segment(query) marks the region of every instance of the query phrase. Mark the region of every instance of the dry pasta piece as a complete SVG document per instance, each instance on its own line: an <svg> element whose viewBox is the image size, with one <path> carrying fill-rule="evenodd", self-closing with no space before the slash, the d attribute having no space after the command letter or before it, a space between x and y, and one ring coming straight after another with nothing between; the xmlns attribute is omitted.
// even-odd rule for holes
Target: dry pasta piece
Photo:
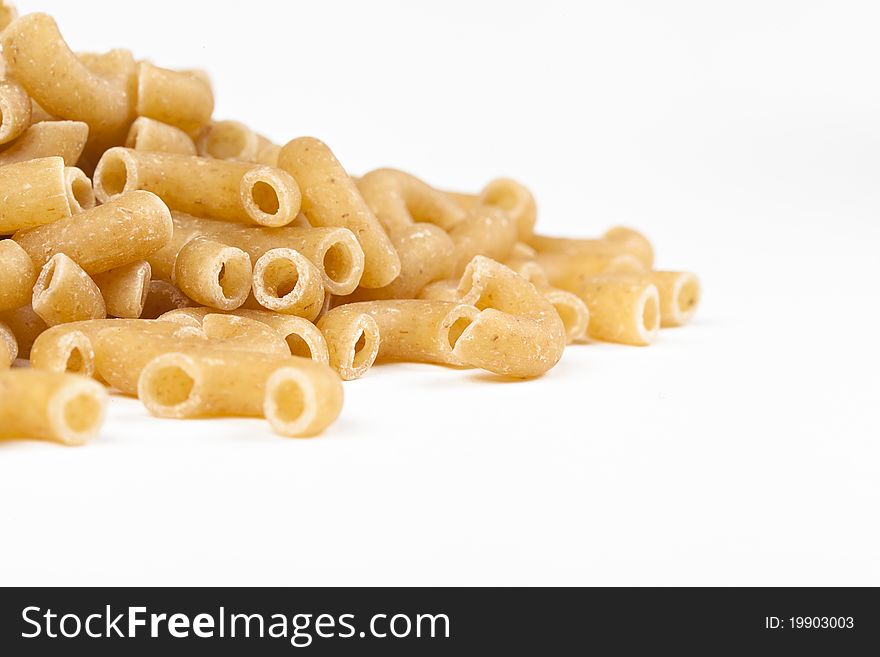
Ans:
<svg viewBox="0 0 880 657"><path fill-rule="evenodd" d="M606 273L638 273L644 271L644 266L640 260L634 256L626 253L618 254L572 254L552 252L540 252L534 260L543 268L549 283L556 287L576 294L580 294L584 285L594 277Z"/></svg>
<svg viewBox="0 0 880 657"><path fill-rule="evenodd" d="M152 320L160 317L160 316L173 310L194 307L195 303L175 286L167 281L153 279L150 283L144 308L140 318Z"/></svg>
<svg viewBox="0 0 880 657"><path fill-rule="evenodd" d="M361 287L378 288L388 285L399 276L401 265L397 254L387 234L360 194L356 185L327 146L314 138L300 138L292 141L282 148L278 165L292 175L300 186L303 196L302 211L312 225L318 227L339 227L351 229L366 255Z"/></svg>
<svg viewBox="0 0 880 657"><path fill-rule="evenodd" d="M209 123L214 107L214 98L210 83L201 74L190 72L179 72L158 67L146 62L141 62L139 66L136 113L179 128L192 135Z"/></svg>
<svg viewBox="0 0 880 657"><path fill-rule="evenodd" d="M139 380L138 393L140 399L152 414L163 418L235 417L266 417L275 431L287 437L310 437L321 433L339 417L343 403L343 389L339 377L328 366L305 359L290 357L280 360L263 356L238 352L209 352L195 354L171 353L158 357L145 367Z"/></svg>
<svg viewBox="0 0 880 657"><path fill-rule="evenodd" d="M288 345L291 355L307 358L325 364L329 364L329 354L326 341L320 331L312 322L300 317L284 315L265 310L238 309L230 314L261 322L278 332ZM182 325L200 327L205 317L218 312L209 308L187 308L169 312L159 318L160 320L177 322Z"/></svg>
<svg viewBox="0 0 880 657"><path fill-rule="evenodd" d="M173 281L181 291L199 304L223 310L233 310L242 306L251 292L253 269L248 254L238 249L221 243L199 238L191 241L182 248L176 259L173 275Z"/></svg>
<svg viewBox="0 0 880 657"><path fill-rule="evenodd" d="M255 164L227 161L168 153L147 152L117 147L104 153L95 171L94 182L97 198L103 202L107 202L126 192L142 189L157 194L172 209L208 218L274 227L289 225L299 213L301 200L299 189L294 179L282 170Z"/></svg>
<svg viewBox="0 0 880 657"><path fill-rule="evenodd" d="M3 30L16 19L18 18L18 12L16 6L6 0L0 0L0 33Z"/></svg>
<svg viewBox="0 0 880 657"><path fill-rule="evenodd" d="M8 369L16 361L18 354L18 344L12 329L2 322L0 322L0 370Z"/></svg>
<svg viewBox="0 0 880 657"><path fill-rule="evenodd" d="M633 276L624 274L603 274L586 283L581 296L589 307L590 313L589 336L597 340L636 346L647 346L654 343L659 333L661 319L660 300L657 287L644 277Z"/></svg>
<svg viewBox="0 0 880 657"><path fill-rule="evenodd" d="M467 219L449 232L456 249L455 275L460 276L476 256L482 256L499 261L507 260L517 241L517 224L508 214L496 208L478 205L469 214Z"/></svg>
<svg viewBox="0 0 880 657"><path fill-rule="evenodd" d="M206 238L238 248L248 253L254 263L269 251L278 248L288 248L299 252L317 266L322 273L325 288L330 294L341 295L351 294L357 286L364 266L364 254L350 230L336 228L287 227L276 229L247 227L239 224L197 218L181 213L173 212L174 234L170 244L150 258L154 277L163 280L170 280L175 260L181 248L189 241L198 237Z"/></svg>
<svg viewBox="0 0 880 657"><path fill-rule="evenodd" d="M206 338L224 348L266 354L278 357L285 357L289 355L289 348L287 343L279 333L263 322L237 315L217 314L210 314L203 318L201 328Z"/></svg>
<svg viewBox="0 0 880 657"><path fill-rule="evenodd" d="M532 237L537 219L537 205L534 197L526 187L511 179L503 178L492 181L484 188L477 201L480 204L500 209L507 213L517 224L519 239L525 241Z"/></svg>
<svg viewBox="0 0 880 657"><path fill-rule="evenodd" d="M282 248L269 251L258 260L253 270L253 290L256 301L264 308L287 315L295 315L311 320L316 319L324 306L325 293L321 271L307 258L295 250Z"/></svg>
<svg viewBox="0 0 880 657"><path fill-rule="evenodd" d="M43 268L34 287L32 304L34 311L51 327L60 324L106 318L106 307L99 288L83 269L63 253L58 253Z"/></svg>
<svg viewBox="0 0 880 657"><path fill-rule="evenodd" d="M173 228L170 212L161 200L153 194L145 191L136 191L127 193L113 201L60 221L17 233L14 238L28 253L38 266L42 266L57 253L65 253L92 276L135 262L143 260L167 244L171 239Z"/></svg>
<svg viewBox="0 0 880 657"><path fill-rule="evenodd" d="M46 323L36 314L30 304L16 309L7 311L0 311L0 320L10 328L15 336L18 344L20 358L28 358L35 340L47 329Z"/></svg>
<svg viewBox="0 0 880 657"><path fill-rule="evenodd" d="M645 274L642 276L658 288L660 303L661 326L666 328L683 326L692 319L699 305L701 294L701 287L699 279L695 274L686 272L665 272L658 271Z"/></svg>
<svg viewBox="0 0 880 657"><path fill-rule="evenodd" d="M19 137L32 124L32 102L24 88L14 80L6 79L0 79L0 144L5 144Z"/></svg>
<svg viewBox="0 0 880 657"><path fill-rule="evenodd" d="M84 377L68 374L57 374L35 370L19 369L0 373L0 439L31 439L51 441L70 446L81 446L96 437L103 423L108 401L107 391L99 383Z"/></svg>
<svg viewBox="0 0 880 657"><path fill-rule="evenodd" d="M2 34L3 55L6 61L8 74L15 78L35 101L51 114L61 118L82 121L88 124L93 139L112 138L127 127L132 115L132 98L124 82L94 73L76 57L64 41L54 20L46 14L34 13L23 16L12 23Z"/></svg>
<svg viewBox="0 0 880 657"><path fill-rule="evenodd" d="M27 253L17 242L8 239L0 240L0 311L7 310L13 310L30 303L34 283L38 277L39 271Z"/></svg>
<svg viewBox="0 0 880 657"><path fill-rule="evenodd" d="M503 261L504 265L537 287L546 287L550 285L549 279L547 273L541 265L533 259L527 258L522 258L512 257Z"/></svg>
<svg viewBox="0 0 880 657"><path fill-rule="evenodd" d="M31 122L35 124L43 122L52 122L59 121L59 119L51 115L35 101L31 98L31 113L32 117ZM89 126L83 124L87 130ZM0 62L2 62L2 58L0 58ZM78 123L77 121L72 123Z"/></svg>
<svg viewBox="0 0 880 657"><path fill-rule="evenodd" d="M380 347L380 338L379 329L375 319L370 314L358 309L359 303L337 307L322 316L317 325L327 341L331 366L338 371L343 380L350 381L363 377L376 361Z"/></svg>
<svg viewBox="0 0 880 657"><path fill-rule="evenodd" d="M447 231L465 220L467 213L444 193L437 190L415 177L401 171L390 169L380 169L367 174L357 182L357 187L367 204L389 233L407 228L414 223L432 223Z"/></svg>
<svg viewBox="0 0 880 657"><path fill-rule="evenodd" d="M177 128L146 117L138 117L131 125L125 144L127 148L140 151L177 154L188 156L193 156L197 155L196 145L187 133Z"/></svg>
<svg viewBox="0 0 880 657"><path fill-rule="evenodd" d="M32 125L16 140L0 151L0 166L4 166L52 156L62 157L66 166L73 166L77 164L84 150L89 134L89 128L86 123L75 121L43 121Z"/></svg>
<svg viewBox="0 0 880 657"><path fill-rule="evenodd" d="M65 176L65 167L63 159L59 157L49 157L0 167L0 234L10 234L20 230L32 228L71 216L71 207L68 201L68 183Z"/></svg>
<svg viewBox="0 0 880 657"><path fill-rule="evenodd" d="M477 319L467 327L456 343L453 353L464 362L497 374L514 378L533 378L546 373L559 362L566 344L565 328L554 307L533 285L505 266L488 258L478 256L468 267L461 281L458 292L461 303L474 306L482 311Z"/></svg>
<svg viewBox="0 0 880 657"><path fill-rule="evenodd" d="M142 261L138 261L94 276L94 280L100 290L105 302L108 316L126 319L137 319L141 317L147 300L151 279L151 269L149 263Z"/></svg>
<svg viewBox="0 0 880 657"><path fill-rule="evenodd" d="M258 135L259 146L255 162L269 166L278 167L280 158L281 146L274 143L266 137Z"/></svg>
<svg viewBox="0 0 880 657"><path fill-rule="evenodd" d="M82 170L75 167L66 167L64 173L67 198L70 208L72 214L76 214L95 207L96 201L91 181Z"/></svg>
<svg viewBox="0 0 880 657"><path fill-rule="evenodd" d="M587 336L590 319L589 308L583 300L573 293L547 286L535 286L553 306L562 321L569 345Z"/></svg>
<svg viewBox="0 0 880 657"><path fill-rule="evenodd" d="M627 228L620 227L609 230L602 239L579 239L557 238L534 235L528 240L530 245L540 252L548 252L565 253L573 255L595 255L610 256L624 254L629 254L639 259L645 269L652 269L654 262L654 253L653 246L647 238L637 231Z"/></svg>
<svg viewBox="0 0 880 657"><path fill-rule="evenodd" d="M534 248L523 242L517 242L511 252L510 257L513 258L532 260L537 256L538 252Z"/></svg>
<svg viewBox="0 0 880 657"><path fill-rule="evenodd" d="M197 148L199 155L222 160L234 160L248 162L256 162L260 151L263 146L260 137L243 123L236 121L214 121L201 132L197 141Z"/></svg>
<svg viewBox="0 0 880 657"><path fill-rule="evenodd" d="M434 301L439 301L451 303L457 303L459 298L458 289L460 280L448 279L435 282L429 285L420 292L419 298L423 300Z"/></svg>

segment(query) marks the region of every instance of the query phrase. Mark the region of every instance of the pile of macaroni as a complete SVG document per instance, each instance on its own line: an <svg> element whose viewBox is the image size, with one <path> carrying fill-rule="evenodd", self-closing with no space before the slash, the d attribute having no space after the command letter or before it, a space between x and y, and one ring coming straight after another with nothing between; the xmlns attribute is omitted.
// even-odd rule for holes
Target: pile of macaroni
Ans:
<svg viewBox="0 0 880 657"><path fill-rule="evenodd" d="M0 312L0 438L42 439L78 446L99 433L108 401L108 387L140 399L152 415L163 418L265 417L278 434L294 437L316 436L337 419L343 404L343 382L363 377L378 359L483 369L504 378L527 379L543 375L559 362L567 345L591 339L638 346L653 344L661 327L681 326L692 317L700 297L699 281L693 274L655 271L653 246L637 231L619 227L594 240L549 238L535 234L537 207L531 192L513 180L496 180L475 195L444 192L404 172L384 168L357 178L349 174L326 145L314 138L297 138L281 147L236 121L213 121L214 97L209 79L199 71L171 71L137 59L126 49L99 54L71 52L52 17L38 13L17 17L13 7L0 1L3 65L0 87L0 237ZM30 368L14 367L17 358L30 359Z"/></svg>

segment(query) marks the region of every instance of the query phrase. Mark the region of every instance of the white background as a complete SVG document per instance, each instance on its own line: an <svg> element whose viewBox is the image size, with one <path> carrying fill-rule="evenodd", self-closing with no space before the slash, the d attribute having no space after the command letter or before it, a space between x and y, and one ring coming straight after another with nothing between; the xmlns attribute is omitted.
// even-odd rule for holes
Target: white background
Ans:
<svg viewBox="0 0 880 657"><path fill-rule="evenodd" d="M261 0L237 3L30 0L21 9L54 13L74 48L94 51L123 45L163 66L208 68L215 79L218 117L242 119L280 141L309 133L327 141L353 172L396 165L444 188L475 190L494 176L509 175L529 183L541 204L540 226L544 232L593 236L620 222L643 229L656 243L661 267L696 270L703 277L706 301L694 325L667 333L649 350L597 344L570 349L559 368L540 381L517 385L427 366L382 366L348 387L342 419L321 439L303 442L274 437L262 421L173 422L150 420L136 401L114 400L102 440L79 451L32 443L0 443L0 580L3 584L218 585L330 585L335 584L880 585L879 333L880 329L880 89L877 3L797 2L284 2Z"/></svg>

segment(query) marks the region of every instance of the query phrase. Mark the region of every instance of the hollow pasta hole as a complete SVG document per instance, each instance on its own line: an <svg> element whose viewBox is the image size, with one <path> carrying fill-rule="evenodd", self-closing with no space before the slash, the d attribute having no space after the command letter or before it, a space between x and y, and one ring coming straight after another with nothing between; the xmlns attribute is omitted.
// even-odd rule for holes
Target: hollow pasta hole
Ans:
<svg viewBox="0 0 880 657"><path fill-rule="evenodd" d="M507 186L499 185L495 185L486 191L484 199L484 203L491 206L499 208L506 211L510 211L516 208L519 202L518 197L514 191Z"/></svg>
<svg viewBox="0 0 880 657"><path fill-rule="evenodd" d="M257 181L252 188L252 196L255 203L262 212L269 215L273 215L277 214L280 208L280 202L276 191L272 186L265 182L261 181Z"/></svg>
<svg viewBox="0 0 880 657"><path fill-rule="evenodd" d="M462 317L452 324L449 330L448 337L449 347L454 350L457 345L457 343L465 331L473 323L469 318Z"/></svg>
<svg viewBox="0 0 880 657"><path fill-rule="evenodd" d="M128 177L128 172L125 163L121 158L112 156L105 159L102 165L101 172L101 183L106 193L110 196L116 196L124 192L126 188Z"/></svg>
<svg viewBox="0 0 880 657"><path fill-rule="evenodd" d="M238 281L233 281L231 276L230 276L225 262L224 264L223 262L218 273L218 283L223 292L224 296L228 299L234 296L238 292L237 285Z"/></svg>
<svg viewBox="0 0 880 657"><path fill-rule="evenodd" d="M287 423L291 423L300 419L306 408L306 397L302 388L296 381L290 380L285 380L274 388L272 394L277 417L282 422Z"/></svg>
<svg viewBox="0 0 880 657"><path fill-rule="evenodd" d="M68 357L65 364L65 371L72 373L80 373L84 371L85 367L85 359L79 348L73 348Z"/></svg>
<svg viewBox="0 0 880 657"><path fill-rule="evenodd" d="M76 433L87 433L93 430L100 418L102 413L102 403L92 395L84 393L71 398L65 405L64 410L64 417L65 425L72 431Z"/></svg>
<svg viewBox="0 0 880 657"><path fill-rule="evenodd" d="M660 316L659 305L656 297L650 295L646 300L642 312L643 327L651 333L659 328L660 320Z"/></svg>
<svg viewBox="0 0 880 657"><path fill-rule="evenodd" d="M307 342L299 335L295 334L292 334L287 337L287 341L292 355L305 358L312 358L313 354L311 349Z"/></svg>
<svg viewBox="0 0 880 657"><path fill-rule="evenodd" d="M168 407L178 406L189 400L195 385L195 380L182 368L178 366L167 366L159 369L152 373L147 383L148 389L154 401L161 406Z"/></svg>
<svg viewBox="0 0 880 657"><path fill-rule="evenodd" d="M81 178L77 178L72 181L71 188L74 198L79 207L85 209L91 205L92 199L92 189L88 180Z"/></svg>
<svg viewBox="0 0 880 657"><path fill-rule="evenodd" d="M292 293L296 288L299 281L299 271L294 262L285 258L281 258L272 261L265 269L263 275L263 282L266 292L270 295L279 299L283 299Z"/></svg>
<svg viewBox="0 0 880 657"><path fill-rule="evenodd" d="M239 158L245 150L247 143L247 136L243 131L228 129L222 130L215 130L210 133L206 147L207 153L212 157L225 160Z"/></svg>
<svg viewBox="0 0 880 657"><path fill-rule="evenodd" d="M562 321L567 333L570 333L577 324L579 320L579 315L571 306L565 303L560 303L553 305Z"/></svg>
<svg viewBox="0 0 880 657"><path fill-rule="evenodd" d="M366 333L362 330L354 346L353 367L359 368L365 365L370 355L367 349L368 343Z"/></svg>
<svg viewBox="0 0 880 657"><path fill-rule="evenodd" d="M328 277L333 281L339 283L345 282L349 277L351 273L352 264L349 251L342 244L338 243L332 245L326 252L323 259L323 268Z"/></svg>

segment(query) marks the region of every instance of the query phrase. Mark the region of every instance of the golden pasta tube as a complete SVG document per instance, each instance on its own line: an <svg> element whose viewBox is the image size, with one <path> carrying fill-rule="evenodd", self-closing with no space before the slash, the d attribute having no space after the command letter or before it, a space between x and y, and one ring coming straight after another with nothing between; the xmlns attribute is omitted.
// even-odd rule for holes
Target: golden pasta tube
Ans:
<svg viewBox="0 0 880 657"><path fill-rule="evenodd" d="M251 292L253 271L250 258L247 254L239 249L209 240L199 238L188 242L180 251L176 259L173 275L173 281L182 292L201 305L224 310L233 310L242 306Z"/></svg>
<svg viewBox="0 0 880 657"><path fill-rule="evenodd" d="M23 369L0 373L0 439L31 439L51 441L70 446L82 445L95 438L103 425L108 398L107 391L98 383L87 378L68 374L56 374L40 371Z"/></svg>
<svg viewBox="0 0 880 657"><path fill-rule="evenodd" d="M19 358L29 358L32 346L41 333L47 329L46 323L36 314L30 304L16 309L7 311L0 311L0 320L10 328L15 336L18 344Z"/></svg>
<svg viewBox="0 0 880 657"><path fill-rule="evenodd" d="M456 249L456 261L455 274L460 276L476 256L483 256L498 261L508 258L517 241L518 231L516 222L506 213L496 208L478 205L469 214L465 220L449 232Z"/></svg>
<svg viewBox="0 0 880 657"><path fill-rule="evenodd" d="M0 0L0 33L3 30L16 19L18 18L18 12L14 4L5 0Z"/></svg>
<svg viewBox="0 0 880 657"><path fill-rule="evenodd" d="M0 234L8 234L51 223L71 215L64 161L59 157L50 157L0 167Z"/></svg>
<svg viewBox="0 0 880 657"><path fill-rule="evenodd" d="M278 165L292 175L300 186L303 196L302 211L312 225L318 227L339 227L351 229L365 253L365 263L361 286L371 288L379 288L388 285L399 276L401 267L399 259L387 234L360 194L356 185L327 146L314 138L300 138L292 141L282 148Z"/></svg>
<svg viewBox="0 0 880 657"><path fill-rule="evenodd" d="M0 322L0 370L9 369L14 363L18 355L18 344L12 329L2 322Z"/></svg>
<svg viewBox="0 0 880 657"><path fill-rule="evenodd" d="M280 158L281 146L274 143L265 137L258 135L259 146L255 162L274 167L278 167Z"/></svg>
<svg viewBox="0 0 880 657"><path fill-rule="evenodd" d="M196 145L187 133L177 128L146 117L138 117L131 125L125 144L127 148L140 151L177 154L187 156L195 156L197 152Z"/></svg>
<svg viewBox="0 0 880 657"><path fill-rule="evenodd" d="M149 263L142 261L137 261L119 268L108 271L92 277L100 290L105 302L108 316L126 319L138 319L142 315L149 291L151 279L151 269Z"/></svg>
<svg viewBox="0 0 880 657"><path fill-rule="evenodd" d="M86 123L74 121L43 121L32 125L16 140L0 151L0 167L37 159L56 156L62 158L66 166L75 166L83 153L89 134L89 128Z"/></svg>
<svg viewBox="0 0 880 657"><path fill-rule="evenodd" d="M433 283L424 288L419 295L419 299L431 301L439 301L451 303L457 303L459 298L458 292L459 280L448 279L447 280L439 281Z"/></svg>
<svg viewBox="0 0 880 657"><path fill-rule="evenodd" d="M39 275L39 271L27 253L17 242L4 238L0 243L0 311L7 310L13 310L30 303L34 283Z"/></svg>
<svg viewBox="0 0 880 657"><path fill-rule="evenodd" d="M364 255L353 234L345 229L288 227L276 229L247 227L239 224L197 218L181 213L173 212L174 235L167 247L153 255L150 260L155 278L169 281L178 252L189 240L201 237L239 248L249 254L253 264L269 251L278 248L288 248L299 252L317 266L322 273L325 288L330 294L341 295L349 294L357 287L364 265Z"/></svg>
<svg viewBox="0 0 880 657"><path fill-rule="evenodd" d="M634 230L622 227L609 230L602 239L580 239L558 238L534 235L528 240L529 244L540 252L566 253L572 255L590 255L611 256L625 254L632 255L641 261L645 269L652 269L654 262L654 252L652 244L645 236Z"/></svg>
<svg viewBox="0 0 880 657"><path fill-rule="evenodd" d="M638 273L644 271L644 266L640 260L634 256L626 253L618 254L591 254L587 253L575 254L552 252L539 252L534 261L539 264L546 274L549 283L556 287L579 295L584 285L594 277L606 273Z"/></svg>
<svg viewBox="0 0 880 657"><path fill-rule="evenodd" d="M645 346L655 343L660 327L661 317L659 293L656 286L644 277L632 276L624 274L604 274L585 283L582 293L582 297L589 307L590 313L589 336L597 340L636 346Z"/></svg>
<svg viewBox="0 0 880 657"><path fill-rule="evenodd" d="M544 268L533 259L528 259L512 257L503 261L504 265L537 287L546 287L550 285L548 276Z"/></svg>
<svg viewBox="0 0 880 657"><path fill-rule="evenodd" d="M317 325L327 341L331 366L338 371L343 380L350 381L363 377L376 361L380 347L380 338L379 329L375 319L369 314L357 308L357 304L336 307L321 317Z"/></svg>
<svg viewBox="0 0 880 657"><path fill-rule="evenodd" d="M150 412L158 417L175 418L216 417L266 417L275 431L288 437L307 437L319 434L337 419L343 406L343 389L339 377L327 366L305 359L290 357L282 360L238 352L206 352L194 354L169 353L150 362L144 369L139 380L138 395Z"/></svg>
<svg viewBox="0 0 880 657"><path fill-rule="evenodd" d="M175 286L165 280L152 280L149 286L144 308L141 314L141 319L153 320L168 312L179 309L194 307L195 303Z"/></svg>
<svg viewBox="0 0 880 657"><path fill-rule="evenodd" d="M206 338L217 346L228 349L266 354L278 357L285 357L289 355L289 348L286 342L280 334L266 323L242 316L229 314L209 314L203 318L201 328Z"/></svg>
<svg viewBox="0 0 880 657"><path fill-rule="evenodd" d="M22 86L13 80L7 79L0 79L0 144L5 144L17 138L32 124L32 104L29 96Z"/></svg>
<svg viewBox="0 0 880 657"><path fill-rule="evenodd" d="M76 214L95 207L96 201L91 181L82 170L75 167L66 167L64 171L65 184L68 203L72 214Z"/></svg>
<svg viewBox="0 0 880 657"><path fill-rule="evenodd" d="M532 378L542 375L554 367L560 360L566 344L565 328L555 308L534 286L508 268L488 258L477 256L468 267L459 286L460 303L474 306L482 311L477 319L467 327L457 341L453 352L461 361L497 374L514 378Z"/></svg>
<svg viewBox="0 0 880 657"><path fill-rule="evenodd" d="M590 320L589 309L585 302L579 297L573 293L547 286L535 286L553 306L562 321L569 344L586 337Z"/></svg>
<svg viewBox="0 0 880 657"><path fill-rule="evenodd" d="M682 326L691 320L699 305L701 294L701 287L699 279L695 274L684 272L662 272L658 271L645 274L644 277L658 288L660 302L661 326L665 328Z"/></svg>
<svg viewBox="0 0 880 657"><path fill-rule="evenodd" d="M1 41L9 75L15 78L35 101L51 114L61 118L81 121L88 124L93 138L103 138L114 135L125 129L132 115L132 99L124 82L94 73L77 58L64 41L54 20L46 14L34 13L25 15L13 22L2 34Z"/></svg>
<svg viewBox="0 0 880 657"><path fill-rule="evenodd" d="M51 258L43 268L34 287L32 304L34 310L50 327L60 324L106 318L106 307L99 288L83 269L63 253L59 253Z"/></svg>
<svg viewBox="0 0 880 657"><path fill-rule="evenodd" d="M518 235L521 240L528 240L533 235L537 217L537 205L534 197L528 189L514 180L504 178L490 182L484 189L478 199L478 203L500 209L509 215L515 222L518 228Z"/></svg>
<svg viewBox="0 0 880 657"><path fill-rule="evenodd" d="M194 134L209 123L214 107L214 96L210 85L207 80L200 75L189 72L178 72L158 67L146 62L141 62L139 67L136 111L137 115L147 117L179 128L190 134Z"/></svg>
<svg viewBox="0 0 880 657"><path fill-rule="evenodd" d="M321 271L312 262L295 250L289 249L273 249L262 256L257 262L253 270L253 290L256 301L264 308L287 315L295 315L311 320L316 319L324 306L325 293Z"/></svg>
<svg viewBox="0 0 880 657"><path fill-rule="evenodd" d="M229 313L234 315L261 322L278 332L288 345L291 355L308 358L320 363L329 364L329 354L326 341L320 331L312 322L300 317L285 315L266 310L238 309ZM187 308L169 312L159 318L162 321L177 322L185 326L201 327L205 317L218 311L208 308Z"/></svg>
<svg viewBox="0 0 880 657"><path fill-rule="evenodd" d="M42 266L57 253L65 253L91 275L102 273L134 262L144 260L167 244L171 239L173 228L170 212L161 200L153 194L145 191L128 192L113 201L66 219L18 233L14 237L38 266Z"/></svg>
<svg viewBox="0 0 880 657"><path fill-rule="evenodd" d="M301 200L300 191L294 179L282 170L249 163L226 161L167 153L145 152L122 148L112 148L103 155L95 171L94 182L97 198L103 202L107 202L128 191L143 190L155 193L172 209L208 218L274 227L289 225L299 213Z"/></svg>
<svg viewBox="0 0 880 657"><path fill-rule="evenodd" d="M390 169L380 169L367 174L357 182L357 187L367 204L389 233L405 229L414 223L432 223L447 231L464 221L467 213L444 193L437 190L415 177L401 171Z"/></svg>
<svg viewBox="0 0 880 657"><path fill-rule="evenodd" d="M237 121L214 121L201 132L197 141L198 154L207 157L223 160L234 160L248 162L256 162L260 151L264 146L259 136L244 124Z"/></svg>

